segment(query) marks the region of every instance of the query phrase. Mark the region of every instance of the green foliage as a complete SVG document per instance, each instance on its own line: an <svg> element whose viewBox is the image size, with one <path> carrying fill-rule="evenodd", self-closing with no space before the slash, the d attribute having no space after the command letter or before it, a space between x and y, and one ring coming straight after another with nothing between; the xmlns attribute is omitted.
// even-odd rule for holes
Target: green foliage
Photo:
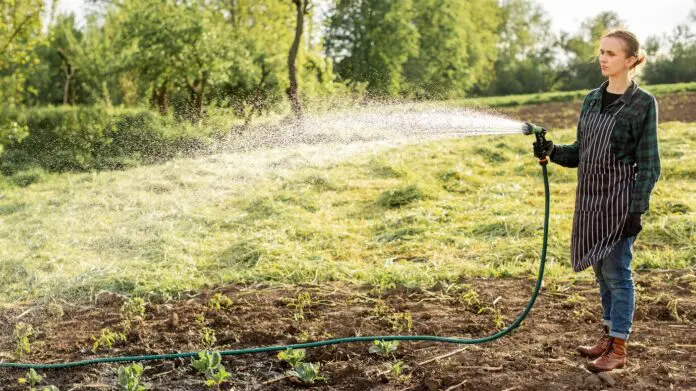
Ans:
<svg viewBox="0 0 696 391"><path fill-rule="evenodd" d="M279 360L284 361L291 365L294 369L305 357L305 349L287 349L287 350L279 352L277 356Z"/></svg>
<svg viewBox="0 0 696 391"><path fill-rule="evenodd" d="M203 147L209 137L201 134L192 134L183 126L177 126L166 118L162 118L151 112L141 110L119 109L55 107L48 107L6 112L7 119L11 122L26 123L28 135L21 137L14 137L12 142L7 144L0 164L0 168L7 174L11 173L26 167L39 166L51 171L106 169L122 168L141 162L154 162L173 157L178 153L186 152Z"/></svg>
<svg viewBox="0 0 696 391"><path fill-rule="evenodd" d="M388 315L387 319L390 324L392 330L397 333L401 333L405 331L411 331L413 328L413 323L412 314L409 312L398 312Z"/></svg>
<svg viewBox="0 0 696 391"><path fill-rule="evenodd" d="M209 298L207 305L211 310L220 311L221 309L230 307L233 303L232 299L225 295L219 292L216 293L216 294Z"/></svg>
<svg viewBox="0 0 696 391"><path fill-rule="evenodd" d="M201 340L204 346L211 348L215 345L217 341L216 334L215 330L211 328L207 327L202 327L201 331L202 335Z"/></svg>
<svg viewBox="0 0 696 391"><path fill-rule="evenodd" d="M15 353L18 358L21 358L25 354L31 353L31 348L29 338L34 335L34 331L32 325L20 322L15 325L13 333L13 337L15 341L16 348L15 349Z"/></svg>
<svg viewBox="0 0 696 391"><path fill-rule="evenodd" d="M215 387L219 390L222 384L226 382L231 378L231 374L227 372L225 368L222 364L222 358L219 352L213 351L201 351L198 355L198 360L192 359L192 366L200 373L205 375L206 379L204 383L207 387Z"/></svg>
<svg viewBox="0 0 696 391"><path fill-rule="evenodd" d="M657 52L663 44L659 38L653 37L655 46L652 54L657 58L651 58L646 64L643 71L642 78L648 83L675 83L692 82L696 81L696 70L693 64L696 63L696 32L691 27L696 27L696 23L691 26L685 24L679 25L675 28L671 36L666 39L666 44L669 48L669 53L657 54Z"/></svg>
<svg viewBox="0 0 696 391"><path fill-rule="evenodd" d="M419 35L417 26L411 22L414 16L414 2L410 0L383 0L369 1L338 0L329 20L329 27L325 41L327 53L335 60L337 73L344 79L354 83L366 82L368 92L378 95L396 95L402 91L403 77L402 68L409 57L418 55L418 43Z"/></svg>
<svg viewBox="0 0 696 391"><path fill-rule="evenodd" d="M326 381L326 377L319 376L320 368L321 367L320 363L312 363L300 362L293 369L286 372L287 376L292 376L296 378L305 384L313 384L317 381Z"/></svg>
<svg viewBox="0 0 696 391"><path fill-rule="evenodd" d="M37 387L40 382L44 380L44 376L40 375L32 368L25 375L25 377L19 378L18 381L19 384L24 384L28 385L28 391L59 391L58 387L51 385L39 388Z"/></svg>
<svg viewBox="0 0 696 391"><path fill-rule="evenodd" d="M379 340L375 340L369 349L369 353L376 354L383 357L393 357L397 349L399 344L399 340L389 341Z"/></svg>
<svg viewBox="0 0 696 391"><path fill-rule="evenodd" d="M123 391L145 391L146 389L141 383L141 379L144 368L141 364L135 363L126 367L120 366L118 369L118 383Z"/></svg>
<svg viewBox="0 0 696 391"><path fill-rule="evenodd" d="M0 99L4 107L15 107L23 103L27 93L36 92L26 88L26 82L35 70L40 61L36 54L35 49L45 38L42 32L43 22L42 18L44 11L45 3L41 0L11 0L0 3ZM0 129L0 141L3 133Z"/></svg>
<svg viewBox="0 0 696 391"><path fill-rule="evenodd" d="M144 299L140 297L133 297L124 302L121 308L121 312L126 319L132 319L136 317L144 317L146 309L146 304Z"/></svg>
<svg viewBox="0 0 696 391"><path fill-rule="evenodd" d="M118 332L118 333L113 331L109 328L105 328L100 331L99 337L92 336L93 343L92 348L92 352L95 353L101 348L104 349L111 349L116 342L119 341L125 342L127 338L125 334Z"/></svg>
<svg viewBox="0 0 696 391"><path fill-rule="evenodd" d="M287 307L292 308L294 311L293 316L296 321L301 321L305 320L305 310L313 305L313 301L310 292L300 292L295 298L287 300Z"/></svg>
<svg viewBox="0 0 696 391"><path fill-rule="evenodd" d="M490 77L496 56L497 31L501 22L500 17L500 9L496 1L488 0L419 0L413 2L414 11L413 22L418 31L418 51L410 54L408 60L403 66L404 77L407 83L404 94L418 98L435 99L444 99L464 96L476 84L485 84Z"/></svg>

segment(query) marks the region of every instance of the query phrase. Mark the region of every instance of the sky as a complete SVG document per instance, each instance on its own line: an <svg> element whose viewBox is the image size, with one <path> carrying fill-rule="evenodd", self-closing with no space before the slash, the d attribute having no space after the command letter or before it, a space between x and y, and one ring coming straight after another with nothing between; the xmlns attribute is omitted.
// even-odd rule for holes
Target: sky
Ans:
<svg viewBox="0 0 696 391"><path fill-rule="evenodd" d="M552 28L557 33L562 30L573 33L579 30L582 21L603 11L614 11L627 23L626 27L635 33L642 43L649 35L657 35L670 34L676 25L687 22L689 11L696 8L696 0L659 0L655 1L633 0L536 0L536 2L544 8L552 22ZM74 12L79 18L84 14L85 0L60 0L59 9Z"/></svg>

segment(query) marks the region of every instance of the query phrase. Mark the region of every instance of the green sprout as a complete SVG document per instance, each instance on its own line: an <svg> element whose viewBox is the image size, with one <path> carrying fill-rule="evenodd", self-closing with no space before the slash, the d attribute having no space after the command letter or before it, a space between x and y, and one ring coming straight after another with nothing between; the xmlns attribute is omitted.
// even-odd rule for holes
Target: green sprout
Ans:
<svg viewBox="0 0 696 391"><path fill-rule="evenodd" d="M117 333L113 332L110 328L101 329L101 333L99 337L92 336L93 343L92 350L93 354L101 347L105 349L111 349L117 340L126 341L126 336L122 333Z"/></svg>
<svg viewBox="0 0 696 391"><path fill-rule="evenodd" d="M407 375L403 374L403 370L409 367L402 361L398 361L390 365L390 373L393 378L400 382L405 383L411 379L411 375Z"/></svg>
<svg viewBox="0 0 696 391"><path fill-rule="evenodd" d="M222 364L222 358L220 352L207 351L203 351L198 354L199 360L192 360L192 366L200 373L204 374L206 378L205 385L209 387L215 386L219 390L221 389L221 385L227 381L232 376L226 370Z"/></svg>
<svg viewBox="0 0 696 391"><path fill-rule="evenodd" d="M146 309L146 304L143 298L137 297L131 298L122 305L121 310L122 313L126 319L133 319L138 316L143 317L145 313Z"/></svg>
<svg viewBox="0 0 696 391"><path fill-rule="evenodd" d="M229 297L218 292L209 299L207 305L212 310L219 311L223 308L227 308L231 306L234 302Z"/></svg>
<svg viewBox="0 0 696 391"><path fill-rule="evenodd" d="M380 356L385 357L394 356L394 351L395 353L399 344L399 341L393 341L375 340L372 345L369 349L369 353L376 354Z"/></svg>
<svg viewBox="0 0 696 391"><path fill-rule="evenodd" d="M296 378L305 384L314 384L314 382L319 380L326 381L326 377L319 376L320 367L321 367L320 363L313 363L299 362L293 369L286 372L287 376L291 376Z"/></svg>
<svg viewBox="0 0 696 391"><path fill-rule="evenodd" d="M412 316L410 312L400 312L389 315L387 319L389 322L393 331L399 333L406 331L411 331L413 327L413 321Z"/></svg>
<svg viewBox="0 0 696 391"><path fill-rule="evenodd" d="M13 332L13 336L16 343L16 347L15 352L17 357L20 358L25 354L27 354L31 352L29 337L33 336L34 332L33 327L28 324L20 322L21 323L16 324Z"/></svg>
<svg viewBox="0 0 696 391"><path fill-rule="evenodd" d="M205 346L209 348L213 347L216 343L217 342L216 333L214 329L208 327L204 327L201 329L202 333L202 342Z"/></svg>
<svg viewBox="0 0 696 391"><path fill-rule="evenodd" d="M120 366L118 369L118 383L123 391L145 391L146 389L141 383L141 377L144 369L141 364L135 363L131 365L126 367Z"/></svg>
<svg viewBox="0 0 696 391"><path fill-rule="evenodd" d="M305 357L305 349L287 349L287 350L279 352L277 356L279 360L284 361L290 364L294 369Z"/></svg>
<svg viewBox="0 0 696 391"><path fill-rule="evenodd" d="M25 377L17 379L19 384L26 384L29 386L28 391L60 391L56 386L51 385L41 388L35 388L45 377L40 375L32 368L26 373Z"/></svg>
<svg viewBox="0 0 696 391"><path fill-rule="evenodd" d="M311 306L313 303L311 296L308 292L302 292L304 293L299 293L297 297L288 301L287 307L294 308L294 320L299 321L305 320L305 309Z"/></svg>

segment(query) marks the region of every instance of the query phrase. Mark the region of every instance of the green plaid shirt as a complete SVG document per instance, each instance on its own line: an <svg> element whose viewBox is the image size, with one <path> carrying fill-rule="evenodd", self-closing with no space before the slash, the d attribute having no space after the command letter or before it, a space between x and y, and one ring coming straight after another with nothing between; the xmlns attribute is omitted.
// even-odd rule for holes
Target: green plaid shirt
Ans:
<svg viewBox="0 0 696 391"><path fill-rule="evenodd" d="M658 124L658 109L657 102L654 96L642 89L634 81L621 97L603 110L607 113L614 113L626 104L616 116L616 123L610 137L610 146L617 159L629 164L636 164L636 176L629 211L644 213L649 207L649 199L653 188L661 173L661 167L658 146L657 130ZM579 157L580 123L578 122L576 141L572 144L566 145L556 145L550 157L553 162L566 167L577 167L579 163ZM582 107L581 116L586 113L602 113L602 95L608 84L607 80L598 88L593 90L585 97Z"/></svg>

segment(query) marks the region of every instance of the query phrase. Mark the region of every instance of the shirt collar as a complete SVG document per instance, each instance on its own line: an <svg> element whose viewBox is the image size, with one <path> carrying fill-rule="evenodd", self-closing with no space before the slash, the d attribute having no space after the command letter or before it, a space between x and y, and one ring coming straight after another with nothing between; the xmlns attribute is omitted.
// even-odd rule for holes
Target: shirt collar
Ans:
<svg viewBox="0 0 696 391"><path fill-rule="evenodd" d="M638 89L638 85L635 80L631 80L631 84L629 86L623 94L618 100L625 104L629 104L633 96ZM595 97L595 101L601 101L602 96L608 85L608 80L603 82L599 89L599 93Z"/></svg>

